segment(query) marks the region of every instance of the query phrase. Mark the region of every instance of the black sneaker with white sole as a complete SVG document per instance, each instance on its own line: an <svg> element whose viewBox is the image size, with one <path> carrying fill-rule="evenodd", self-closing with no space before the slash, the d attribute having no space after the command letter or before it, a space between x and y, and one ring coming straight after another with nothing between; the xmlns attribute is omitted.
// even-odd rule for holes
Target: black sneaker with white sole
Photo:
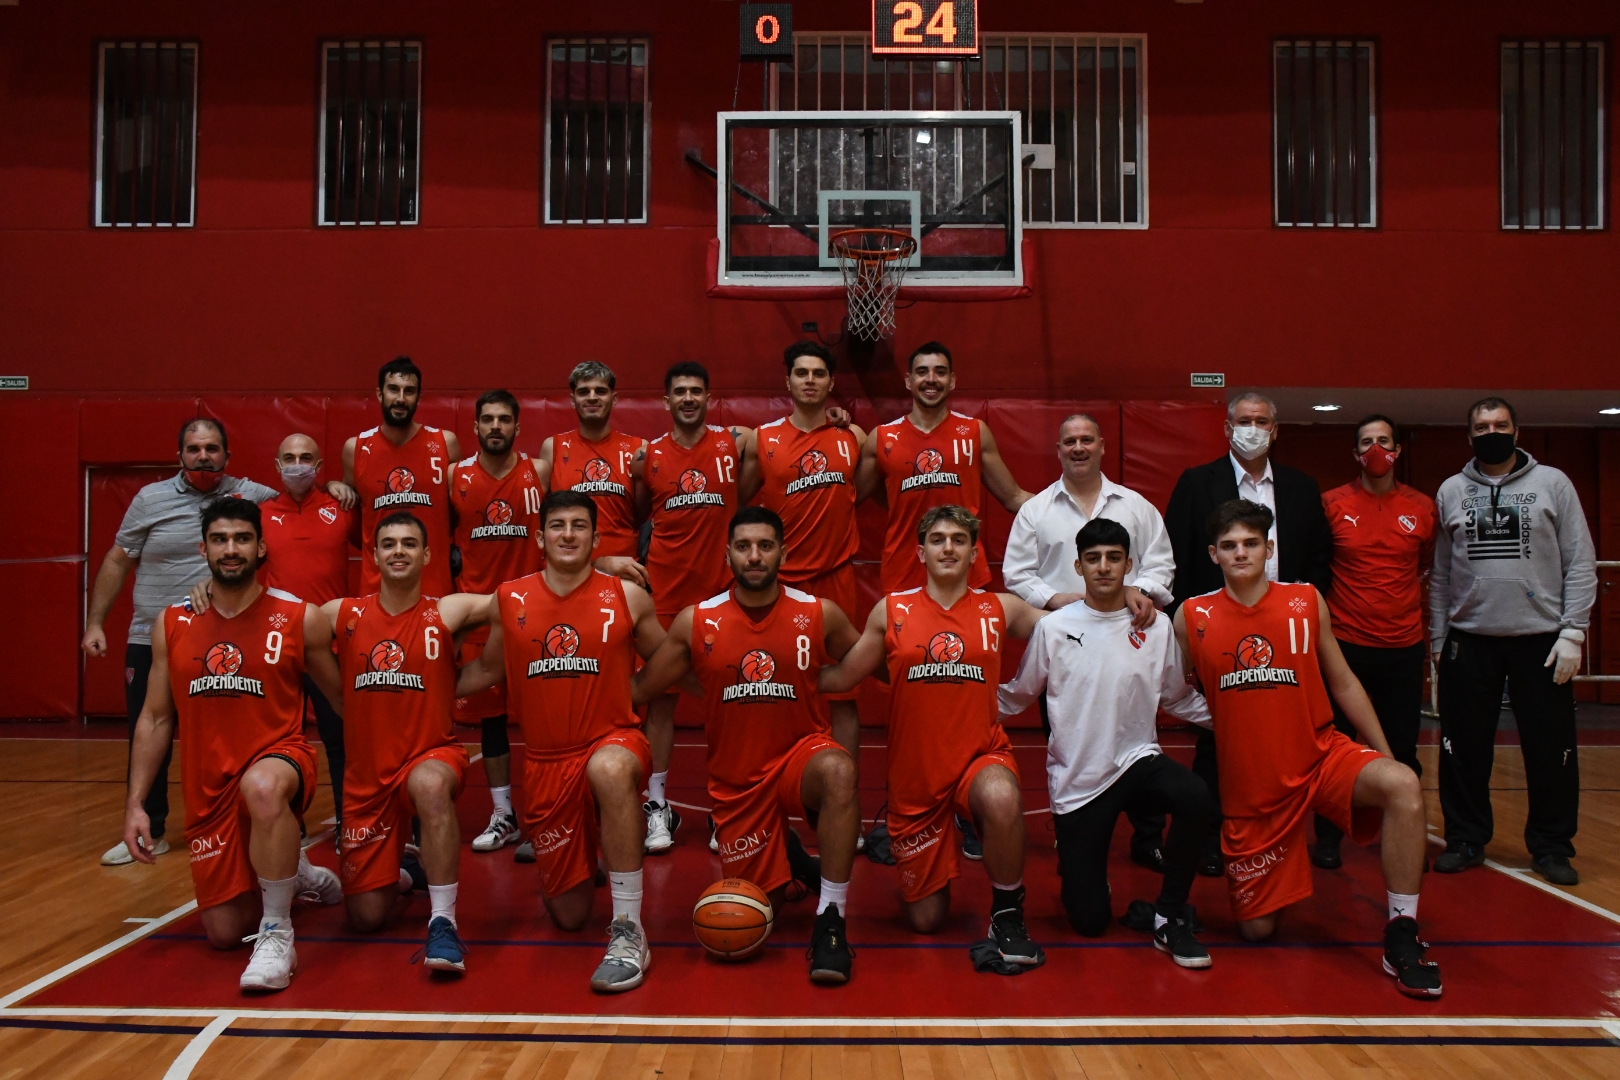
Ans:
<svg viewBox="0 0 1620 1080"><path fill-rule="evenodd" d="M989 936L994 941L1000 957L1008 963L1029 966L1038 965L1044 961L1044 953L1031 939L1027 930L1022 902L1014 906L1008 906L991 913ZM1022 900L1021 888L1018 899Z"/></svg>
<svg viewBox="0 0 1620 1080"><path fill-rule="evenodd" d="M852 970L853 951L848 942L845 921L836 905L830 905L816 916L807 957L809 961L809 979L819 984L842 984L849 980Z"/></svg>
<svg viewBox="0 0 1620 1080"><path fill-rule="evenodd" d="M1153 933L1154 946L1158 950L1167 954L1178 966L1191 969L1202 969L1212 967L1212 960L1207 949L1198 942L1187 917L1178 916L1157 927Z"/></svg>
<svg viewBox="0 0 1620 1080"><path fill-rule="evenodd" d="M961 855L971 861L983 861L983 850L982 841L978 834L972 821L960 816L955 816L955 823L962 833Z"/></svg>
<svg viewBox="0 0 1620 1080"><path fill-rule="evenodd" d="M1395 978L1401 992L1410 997L1422 999L1439 998L1442 993L1441 973L1438 964L1426 959L1427 943L1421 940L1418 923L1412 917L1402 916L1390 921L1386 926L1384 934L1384 951L1382 963L1385 973Z"/></svg>

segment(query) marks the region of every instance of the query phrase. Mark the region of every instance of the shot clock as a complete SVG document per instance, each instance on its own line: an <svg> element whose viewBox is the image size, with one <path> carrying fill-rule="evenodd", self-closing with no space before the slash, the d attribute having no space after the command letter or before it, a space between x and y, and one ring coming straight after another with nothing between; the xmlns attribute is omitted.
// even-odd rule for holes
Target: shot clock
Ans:
<svg viewBox="0 0 1620 1080"><path fill-rule="evenodd" d="M875 55L920 57L933 56L978 56L976 0L874 0L873 12L872 51Z"/></svg>

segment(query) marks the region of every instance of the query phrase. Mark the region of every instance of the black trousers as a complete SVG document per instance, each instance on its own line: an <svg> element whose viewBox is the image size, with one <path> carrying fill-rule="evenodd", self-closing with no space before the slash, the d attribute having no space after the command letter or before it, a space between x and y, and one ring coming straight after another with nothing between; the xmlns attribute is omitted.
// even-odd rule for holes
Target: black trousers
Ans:
<svg viewBox="0 0 1620 1080"><path fill-rule="evenodd" d="M1163 813L1143 813L1128 810L1127 815L1133 827L1132 850L1134 854L1141 849L1157 849L1162 848L1166 819ZM1043 693L1037 700L1043 735L1050 741L1051 729L1046 698Z"/></svg>
<svg viewBox="0 0 1620 1080"><path fill-rule="evenodd" d="M1117 819L1123 811L1172 816L1164 852L1164 872L1159 905L1180 905L1187 902L1212 810L1208 787L1186 767L1159 753L1133 763L1110 787L1080 809L1054 816L1061 884L1061 900L1072 927L1082 935L1095 936L1104 932L1112 917L1107 871L1108 856Z"/></svg>
<svg viewBox="0 0 1620 1080"><path fill-rule="evenodd" d="M325 750L333 790L334 812L341 833L342 810L343 804L342 799L346 762L343 721L309 676L305 675L303 679L305 697L312 705L316 718L317 730Z"/></svg>
<svg viewBox="0 0 1620 1080"><path fill-rule="evenodd" d="M144 705L153 655L151 645L128 643L125 650L126 686L126 705L129 739L131 746L138 720ZM142 806L149 817L152 838L154 842L165 834L167 817L169 811L168 778L173 752L172 739ZM128 770L126 766L126 783L128 778Z"/></svg>
<svg viewBox="0 0 1620 1080"><path fill-rule="evenodd" d="M1202 854L1220 856L1220 832L1222 817L1219 790L1219 776L1215 738L1212 730L1200 726L1196 737L1194 758L1191 770L1198 778L1204 781L1211 800L1211 810L1201 849Z"/></svg>
<svg viewBox="0 0 1620 1080"><path fill-rule="evenodd" d="M1395 758L1421 776L1422 769L1417 757L1416 749L1421 723L1422 685L1427 656L1427 643L1421 642L1406 647L1386 648L1359 645L1340 641L1339 645L1348 665L1367 693ZM1319 841L1340 842L1344 833L1324 816L1315 817L1315 835ZM1335 728L1352 739L1358 738L1356 731L1335 702Z"/></svg>
<svg viewBox="0 0 1620 1080"><path fill-rule="evenodd" d="M1552 855L1573 856L1579 801L1579 778L1573 683L1553 684L1553 669L1543 666L1558 636L1554 633L1511 637L1490 637L1451 629L1439 660L1439 700L1442 742L1440 758L1439 790L1448 845L1464 842L1484 847L1493 837L1494 823L1489 787L1504 681L1518 728L1528 790L1528 818L1523 839L1532 858Z"/></svg>

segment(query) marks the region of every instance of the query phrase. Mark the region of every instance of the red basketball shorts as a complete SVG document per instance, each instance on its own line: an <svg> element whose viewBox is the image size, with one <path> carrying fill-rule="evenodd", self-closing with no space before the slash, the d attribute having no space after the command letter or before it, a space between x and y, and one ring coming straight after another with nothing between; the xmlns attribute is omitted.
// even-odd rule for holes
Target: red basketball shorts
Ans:
<svg viewBox="0 0 1620 1080"><path fill-rule="evenodd" d="M817 733L805 736L773 763L761 781L750 789L728 798L710 788L723 876L746 879L767 893L790 882L785 832L791 816L809 820L801 799L804 772L814 755L826 750L845 751L826 734Z"/></svg>
<svg viewBox="0 0 1620 1080"><path fill-rule="evenodd" d="M1378 837L1383 812L1377 807L1353 807L1353 790L1361 770L1382 755L1334 731L1329 750L1295 800L1288 802L1288 809L1266 820L1225 818L1222 823L1222 851L1226 862L1229 899L1235 920L1246 921L1272 913L1313 894L1312 870L1307 851L1307 828L1313 814L1321 814L1350 836L1355 843L1366 845Z"/></svg>
<svg viewBox="0 0 1620 1080"><path fill-rule="evenodd" d="M398 886L401 857L411 834L411 819L417 812L408 791L407 779L418 765L429 760L439 761L453 769L458 792L469 764L466 751L460 744L432 748L409 761L398 772L394 783L366 796L350 798L351 789L346 787L340 858L340 875L345 894L352 895ZM353 775L353 759L347 764Z"/></svg>
<svg viewBox="0 0 1620 1080"><path fill-rule="evenodd" d="M594 877L599 847L598 812L586 773L590 758L604 746L621 746L635 755L641 770L640 783L644 783L652 768L650 747L641 728L626 727L614 731L578 750L540 758L525 754L520 821L525 836L532 842L545 896L553 898Z"/></svg>
<svg viewBox="0 0 1620 1080"><path fill-rule="evenodd" d="M897 812L892 803L888 813L891 852L897 860L903 897L908 902L916 902L942 889L960 873L953 831L953 817L958 815L971 820L969 793L974 780L983 769L992 765L1002 765L1018 777L1018 769L1011 752L998 750L976 757L961 776L950 797L924 812L913 814Z"/></svg>
<svg viewBox="0 0 1620 1080"><path fill-rule="evenodd" d="M487 718L507 714L505 683L498 683L469 697L455 699L452 711L454 722L464 724L476 724ZM479 658L488 639L490 628L486 626L474 629L462 643L458 651L457 666L462 667Z"/></svg>
<svg viewBox="0 0 1620 1080"><path fill-rule="evenodd" d="M219 905L258 887L258 875L249 858L250 814L239 796L238 784L233 783L214 803L195 816L188 812L185 838L189 851L191 873L198 907L205 909ZM301 794L292 807L301 820L313 799L317 781L315 750L301 736L273 744L254 763L270 756L284 760L299 771Z"/></svg>

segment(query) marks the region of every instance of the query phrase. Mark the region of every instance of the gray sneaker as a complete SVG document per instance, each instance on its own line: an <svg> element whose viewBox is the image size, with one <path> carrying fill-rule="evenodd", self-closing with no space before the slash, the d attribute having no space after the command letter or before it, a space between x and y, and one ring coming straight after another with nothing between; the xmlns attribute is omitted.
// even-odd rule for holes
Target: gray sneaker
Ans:
<svg viewBox="0 0 1620 1080"><path fill-rule="evenodd" d="M532 841L525 840L514 850L514 862L522 864L532 864L536 862L536 858Z"/></svg>
<svg viewBox="0 0 1620 1080"><path fill-rule="evenodd" d="M626 991L640 986L650 965L650 950L642 929L628 918L621 916L613 921L608 928L609 942L605 957L592 977L591 986L596 992L613 993Z"/></svg>

